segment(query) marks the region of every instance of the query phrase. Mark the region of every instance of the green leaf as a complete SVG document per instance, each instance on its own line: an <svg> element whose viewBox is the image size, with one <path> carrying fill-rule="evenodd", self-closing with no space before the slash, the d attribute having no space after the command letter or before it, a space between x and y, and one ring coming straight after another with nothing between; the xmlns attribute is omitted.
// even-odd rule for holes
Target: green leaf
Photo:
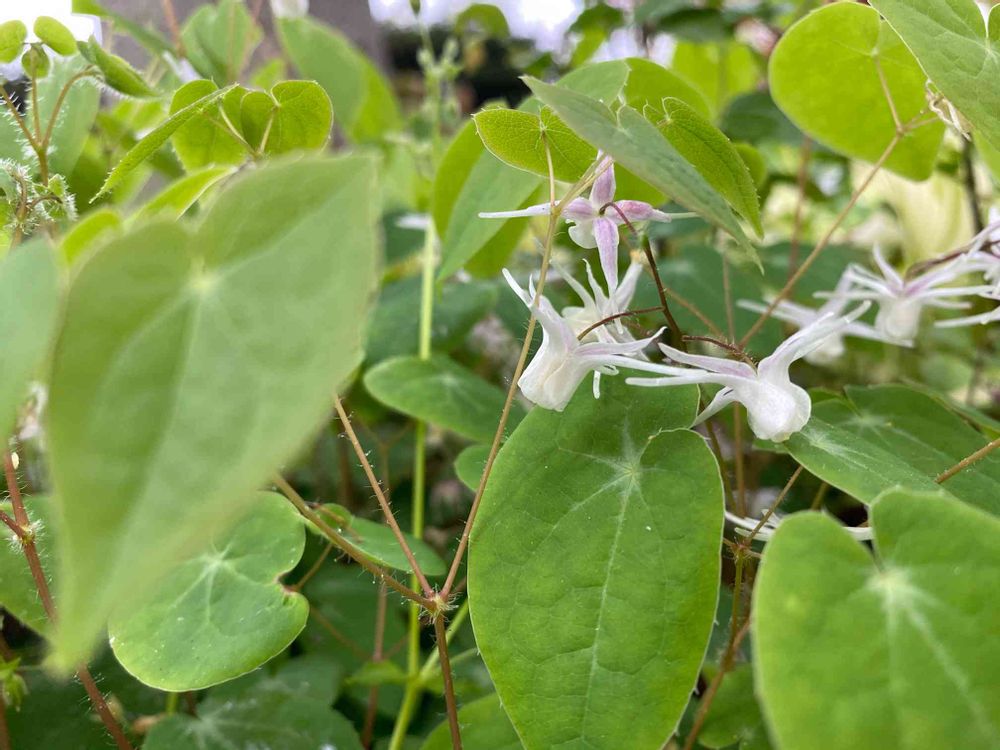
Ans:
<svg viewBox="0 0 1000 750"><path fill-rule="evenodd" d="M55 253L45 240L39 239L9 251L0 261L0 326L3 355L0 359L0 434L9 435L12 431L19 406L27 395L29 383L38 373L49 352L56 331L60 302L60 288Z"/></svg>
<svg viewBox="0 0 1000 750"><path fill-rule="evenodd" d="M223 119L223 113L233 127L240 127L240 102L247 91L241 87L237 86L222 94L221 103L216 93L216 100L205 104L170 136L171 143L185 169L190 172L210 165L239 165L247 159L247 150ZM186 84L176 91L171 102L170 113L171 117L219 90L213 81L197 80Z"/></svg>
<svg viewBox="0 0 1000 750"><path fill-rule="evenodd" d="M710 116L710 110L703 95L677 74L652 61L641 58L626 58L630 71L624 91L626 104L642 113L647 106L660 108L664 98L671 97L681 100L706 118Z"/></svg>
<svg viewBox="0 0 1000 750"><path fill-rule="evenodd" d="M982 13L973 0L905 0L875 0L872 4L899 35L935 85L962 113L994 148L1000 149L1000 121L997 116L1000 106L1000 88L995 84L1000 77L1000 14L994 5L991 11L988 24L984 24Z"/></svg>
<svg viewBox="0 0 1000 750"><path fill-rule="evenodd" d="M461 729L463 750L521 750L522 744L501 705L498 695L492 694L463 705L458 712L458 719ZM419 750L452 750L452 743L448 721L443 721L427 737Z"/></svg>
<svg viewBox="0 0 1000 750"><path fill-rule="evenodd" d="M825 145L848 156L876 162L895 136L896 125L878 73L880 67L901 123L908 122L926 108L925 75L906 46L873 8L854 3L836 3L809 14L786 32L771 55L768 80L776 103L799 128ZM903 138L886 161L885 167L911 179L922 180L930 176L943 134L943 124L935 123L916 129Z"/></svg>
<svg viewBox="0 0 1000 750"><path fill-rule="evenodd" d="M387 284L383 288L369 328L366 347L367 362L375 363L392 356L418 353L419 316L413 313L419 309L421 289L420 278L413 277ZM490 283L473 281L464 283L445 283L434 303L432 333L432 348L439 352L447 352L461 345L472 328L494 308L498 297L497 287Z"/></svg>
<svg viewBox="0 0 1000 750"><path fill-rule="evenodd" d="M257 493L246 516L233 527L215 536L207 547L170 570L163 582L135 601L124 602L108 624L109 640L116 657L125 669L143 683L162 690L182 691L203 689L250 672L283 651L305 626L310 605L302 595L285 590L277 578L297 565L306 544L302 518L285 497L272 493Z"/></svg>
<svg viewBox="0 0 1000 750"><path fill-rule="evenodd" d="M553 173L558 180L573 182L580 178L595 160L598 151L577 136L548 108L543 108L540 114L500 108L484 109L473 117L477 131L484 144L492 154L510 166L547 177L548 167L547 147L552 159Z"/></svg>
<svg viewBox="0 0 1000 750"><path fill-rule="evenodd" d="M454 464L455 472L460 481L473 491L477 491L492 446L485 444L469 446L462 450L456 458Z"/></svg>
<svg viewBox="0 0 1000 750"><path fill-rule="evenodd" d="M1000 602L995 595L1000 583L1000 520L943 496L897 491L889 492L872 505L875 558L832 520L818 513L803 513L785 520L765 549L755 594L754 631L758 691L776 743L784 750L871 750L961 747L965 750L996 748L1000 742L1000 692L995 689L995 676L1000 666L1000 643L995 637L995 625L1000 619Z"/></svg>
<svg viewBox="0 0 1000 750"><path fill-rule="evenodd" d="M214 105L227 93L227 89L220 89L207 94L178 110L132 147L110 173L94 199L108 193L121 183L126 176L163 146L171 136L192 119Z"/></svg>
<svg viewBox="0 0 1000 750"><path fill-rule="evenodd" d="M787 445L790 453L818 476L867 503L893 484L929 491L937 487L933 481L936 476L985 445L988 441L960 417L929 396L902 386L886 385L867 388L847 387L849 401L835 398L815 404L814 419L820 421L812 428L808 425L804 439L793 438ZM955 497L1000 515L1000 457L991 455L947 481L943 486Z"/></svg>
<svg viewBox="0 0 1000 750"><path fill-rule="evenodd" d="M15 19L0 24L0 63L11 63L20 55L27 36L27 27L22 21Z"/></svg>
<svg viewBox="0 0 1000 750"><path fill-rule="evenodd" d="M712 187L719 192L740 215L750 222L759 236L763 237L758 196L750 171L737 150L725 135L706 118L680 99L667 97L644 113L652 121L671 144L687 161L691 163Z"/></svg>
<svg viewBox="0 0 1000 750"><path fill-rule="evenodd" d="M51 60L40 44L30 44L27 49L21 57L21 66L27 77L35 83L45 78L48 74L51 68Z"/></svg>
<svg viewBox="0 0 1000 750"><path fill-rule="evenodd" d="M47 618L19 539L7 526L2 526L0 540L0 606L25 625L40 633L47 631ZM44 570L49 577L54 566L53 546L50 542L53 512L51 499L43 496L30 496L24 498L25 509L35 534L34 541ZM0 510L12 516L13 512L9 501L2 501L0 505Z"/></svg>
<svg viewBox="0 0 1000 750"><path fill-rule="evenodd" d="M752 50L742 43L727 41L719 43L697 43L682 41L677 44L671 64L673 71L691 84L702 94L709 105L712 116L722 112L727 104L733 97L752 90L760 77L757 61Z"/></svg>
<svg viewBox="0 0 1000 750"><path fill-rule="evenodd" d="M81 52L99 68L107 85L111 88L125 95L140 98L157 97L157 92L147 84L142 75L137 71L124 59L116 55L106 52L92 36L88 43L81 42Z"/></svg>
<svg viewBox="0 0 1000 750"><path fill-rule="evenodd" d="M321 86L311 81L287 81L278 84L268 93L256 91L250 92L243 97L241 104L241 120L244 136L253 148L275 155L301 149L310 150L320 149L326 144L333 121L333 112L330 100Z"/></svg>
<svg viewBox="0 0 1000 750"><path fill-rule="evenodd" d="M399 129L403 122L402 113L392 86L373 63L359 51L358 56L366 88L365 95L354 119L347 129L348 135L355 141L360 143L376 141L388 132Z"/></svg>
<svg viewBox="0 0 1000 750"><path fill-rule="evenodd" d="M319 509L338 530L347 539L373 561L381 565L406 572L412 572L411 567L391 528L384 523L358 517L342 506L335 504L323 504ZM428 576L443 576L449 571L439 555L424 541L404 532L404 536L421 570Z"/></svg>
<svg viewBox="0 0 1000 750"><path fill-rule="evenodd" d="M186 55L195 68L205 77L212 78L221 85L238 79L253 52L261 41L263 34L251 15L243 0L220 0L214 5L203 5L188 17L181 30L181 37Z"/></svg>
<svg viewBox="0 0 1000 750"><path fill-rule="evenodd" d="M33 28L35 34L41 42L60 55L69 56L76 54L78 50L76 40L71 31L64 25L56 19L49 16L39 16L35 21Z"/></svg>
<svg viewBox="0 0 1000 750"><path fill-rule="evenodd" d="M754 694L752 669L750 664L742 664L726 674L715 696L698 737L698 743L704 747L719 750L736 745L742 750L771 750L761 711Z"/></svg>
<svg viewBox="0 0 1000 750"><path fill-rule="evenodd" d="M718 598L723 499L718 467L702 436L681 428L692 423L699 398L694 388L635 389L616 379L604 385L599 401L583 388L563 413L534 409L507 442L498 457L471 535L469 570L470 609L478 645L505 708L527 748L577 747L594 749L660 748L673 732L693 688L709 638ZM636 696L656 696L656 700L636 703Z"/></svg>
<svg viewBox="0 0 1000 750"><path fill-rule="evenodd" d="M49 429L51 468L62 511L62 568L59 580L60 621L54 642L54 661L65 668L84 657L111 610L128 592L153 585L161 568L236 519L253 490L295 452L328 411L330 396L361 361L360 346L378 262L374 215L374 163L366 157L306 160L263 167L229 184L194 230L175 223L152 223L114 241L82 267L70 292L64 329L57 345L51 385Z"/></svg>
<svg viewBox="0 0 1000 750"><path fill-rule="evenodd" d="M320 748L335 748L339 750L362 750L362 745L352 725L346 718L318 700L271 690L249 690L237 697L211 695L199 704L197 717L180 714L169 716L156 723L150 731L143 745L143 750L176 750L183 747L192 750L251 750L255 748L280 748L284 750L316 750Z"/></svg>
<svg viewBox="0 0 1000 750"><path fill-rule="evenodd" d="M118 233L123 227L123 222L119 214L112 208L101 208L90 213L80 220L63 238L59 249L65 263L72 264L89 250Z"/></svg>
<svg viewBox="0 0 1000 750"><path fill-rule="evenodd" d="M752 250L741 228L723 198L661 134L654 125L633 109L627 106L619 110L617 118L605 105L587 96L528 78L528 86L544 103L551 107L576 133L639 177L729 233L746 249Z"/></svg>
<svg viewBox="0 0 1000 750"><path fill-rule="evenodd" d="M236 172L235 168L230 166L217 166L203 169L192 173L172 183L146 204L136 213L135 220L139 222L157 218L166 219L178 219L197 202L215 185Z"/></svg>
<svg viewBox="0 0 1000 750"><path fill-rule="evenodd" d="M364 377L364 386L373 397L390 408L417 419L431 423L474 441L483 442L492 441L505 400L505 392L445 356L435 356L426 361L414 356L390 358L369 370ZM518 405L512 404L508 425L511 429L522 418L523 412Z"/></svg>

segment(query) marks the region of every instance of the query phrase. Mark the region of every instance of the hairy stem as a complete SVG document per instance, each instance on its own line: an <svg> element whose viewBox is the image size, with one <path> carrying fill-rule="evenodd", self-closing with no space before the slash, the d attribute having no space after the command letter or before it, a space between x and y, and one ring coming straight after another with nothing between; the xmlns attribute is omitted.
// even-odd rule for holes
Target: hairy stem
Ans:
<svg viewBox="0 0 1000 750"><path fill-rule="evenodd" d="M462 746L460 727L458 722L457 709L451 667L449 657L447 639L443 615L439 613L434 618L434 626L444 685L444 690L449 727L452 741L453 750L461 750Z"/></svg>
<svg viewBox="0 0 1000 750"><path fill-rule="evenodd" d="M1000 438L997 438L965 458L950 468L940 474L935 478L935 482L941 484L985 457L994 450L1000 447Z"/></svg>

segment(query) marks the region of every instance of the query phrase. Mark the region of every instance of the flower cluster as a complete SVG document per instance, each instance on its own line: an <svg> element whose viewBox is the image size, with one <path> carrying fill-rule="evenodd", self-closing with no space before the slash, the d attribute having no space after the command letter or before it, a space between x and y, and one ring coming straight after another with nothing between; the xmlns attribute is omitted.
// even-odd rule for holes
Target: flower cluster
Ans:
<svg viewBox="0 0 1000 750"><path fill-rule="evenodd" d="M660 344L666 362L651 362L644 351L664 330L638 340L622 325L644 265L633 262L619 283L618 262L619 227L645 221L669 221L672 217L643 202L615 199L614 164L602 158L590 196L569 201L561 213L571 225L569 235L580 247L598 249L607 292L585 262L589 291L569 274L559 272L582 302L559 313L545 296L538 294L530 281L526 291L504 270L509 285L535 315L543 329L542 344L517 383L526 398L544 408L563 410L587 375L594 375L594 396L599 397L600 375L614 375L622 368L648 373L655 377L627 377L626 382L634 386L657 387L692 384L721 386L712 401L697 418L700 423L735 401L746 407L749 424L756 437L781 443L806 425L812 410L808 393L790 379L790 366L801 358L820 365L830 363L845 353L844 339L848 336L911 347L918 332L923 311L927 308L966 309L970 294L1000 301L1000 216L992 215L990 226L975 238L966 250L935 263L922 273L906 276L893 269L877 247L873 255L877 273L854 263L846 269L834 290L815 295L826 300L816 309L783 298L774 303L770 315L799 329L759 363L696 354ZM481 213L483 219L549 215L553 205L546 203L516 211ZM939 321L938 326L959 326L1000 320L999 307L989 313ZM740 300L741 307L763 313L770 307L753 301ZM983 284L955 285L964 276L982 274ZM859 319L873 304L878 307L873 325Z"/></svg>

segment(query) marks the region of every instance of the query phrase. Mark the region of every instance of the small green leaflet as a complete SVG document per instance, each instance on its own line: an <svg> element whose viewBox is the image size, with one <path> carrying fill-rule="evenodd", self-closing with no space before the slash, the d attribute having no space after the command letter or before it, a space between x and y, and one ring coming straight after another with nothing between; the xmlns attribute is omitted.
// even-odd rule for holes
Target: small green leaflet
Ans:
<svg viewBox="0 0 1000 750"><path fill-rule="evenodd" d="M458 712L458 718L461 729L463 750L522 750L522 744L501 705L498 695L492 694L461 706ZM419 750L452 750L453 746L448 721L443 721L427 737Z"/></svg>
<svg viewBox="0 0 1000 750"><path fill-rule="evenodd" d="M187 58L202 75L212 78L221 85L238 79L253 52L259 44L263 34L243 0L220 0L215 4L203 5L188 17L181 30L181 38Z"/></svg>
<svg viewBox="0 0 1000 750"><path fill-rule="evenodd" d="M243 87L235 86L222 94L222 99L206 105L173 132L170 138L173 148L184 167L189 172L211 165L239 165L248 158L248 148L231 129L239 128L241 121L240 107L242 99L248 92ZM170 108L170 116L174 115L219 89L213 81L201 79L189 82L178 89L173 96Z"/></svg>
<svg viewBox="0 0 1000 750"><path fill-rule="evenodd" d="M698 744L713 750L721 750L738 744L739 750L771 750L772 746L769 741L760 708L754 693L752 665L745 662L726 674L715 696L698 737Z"/></svg>
<svg viewBox="0 0 1000 750"><path fill-rule="evenodd" d="M132 147L110 173L94 199L111 191L133 170L165 144L170 137L187 122L216 103L227 93L229 89L219 89L204 96L174 113L166 120Z"/></svg>
<svg viewBox="0 0 1000 750"><path fill-rule="evenodd" d="M279 154L298 149L313 150L323 148L329 137L334 115L330 99L321 86L311 81L285 81L275 85L269 93L254 91L247 93L241 101L241 119L243 135L253 148L269 154Z"/></svg>
<svg viewBox="0 0 1000 750"><path fill-rule="evenodd" d="M906 123L926 109L925 76L910 51L874 9L855 3L837 3L816 10L788 29L770 58L769 81L775 101L790 119L805 132L840 153L872 162L877 161L895 136L896 129L880 76L881 71L901 123ZM906 134L885 162L886 167L910 179L923 180L930 176L943 135L943 124L931 123Z"/></svg>
<svg viewBox="0 0 1000 750"><path fill-rule="evenodd" d="M0 24L0 63L11 63L20 55L27 36L27 27L21 20L13 19Z"/></svg>
<svg viewBox="0 0 1000 750"><path fill-rule="evenodd" d="M638 389L608 378L598 401L583 387L562 413L535 408L507 441L497 459L471 535L468 594L477 643L508 715L528 750L567 747L615 750L623 748L660 748L674 730L693 689L709 638L718 598L723 501L719 470L703 438L684 428L694 420L698 399L696 388ZM656 701L636 702L635 695L656 695Z"/></svg>
<svg viewBox="0 0 1000 750"><path fill-rule="evenodd" d="M935 85L962 113L995 149L1000 149L1000 87L996 84L1000 77L1000 12L994 4L985 25L979 6L971 0L873 0L872 6L881 13L910 49Z"/></svg>
<svg viewBox="0 0 1000 750"><path fill-rule="evenodd" d="M454 464L455 473L461 482L467 487L475 492L479 486L491 448L489 444L479 444L466 447L456 458Z"/></svg>
<svg viewBox="0 0 1000 750"><path fill-rule="evenodd" d="M228 531L216 536L207 547L170 570L163 582L137 601L127 601L109 622L109 640L118 662L141 682L162 690L177 691L200 690L252 671L285 649L304 627L310 607L303 595L287 591L277 579L297 565L306 544L302 517L284 497L273 493L257 493L246 516Z"/></svg>
<svg viewBox="0 0 1000 750"><path fill-rule="evenodd" d="M875 557L831 519L817 513L801 513L786 519L766 546L755 595L753 636L756 659L756 684L772 734L781 750L918 750L951 747L967 750L990 750L1000 745L1000 692L996 688L996 675L1000 668L1000 645L995 632L1000 616L1000 520L942 495L892 490L872 504L871 518L875 536Z"/></svg>

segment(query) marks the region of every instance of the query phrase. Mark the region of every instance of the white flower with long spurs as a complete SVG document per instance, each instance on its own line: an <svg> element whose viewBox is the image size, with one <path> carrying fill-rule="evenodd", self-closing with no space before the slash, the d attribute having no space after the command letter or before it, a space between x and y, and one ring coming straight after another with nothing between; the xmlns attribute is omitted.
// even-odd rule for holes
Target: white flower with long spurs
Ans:
<svg viewBox="0 0 1000 750"><path fill-rule="evenodd" d="M830 337L839 335L870 307L866 302L846 316L826 315L800 330L785 341L755 367L747 363L711 356L690 354L662 344L660 348L669 359L686 367L643 362L636 360L615 360L613 364L662 375L658 378L628 378L626 382L632 385L652 387L691 384L715 384L724 386L697 419L696 424L708 419L730 403L739 402L746 408L751 429L758 438L782 443L804 427L811 415L811 401L807 392L790 380L789 371L790 365L825 344Z"/></svg>
<svg viewBox="0 0 1000 750"><path fill-rule="evenodd" d="M582 302L582 306L568 306L562 309L562 314L578 337L590 329L583 338L583 342L600 341L607 343L624 343L636 340L622 323L622 313L627 312L644 267L642 263L632 262L614 293L609 296L603 290L593 274L590 264L584 261L590 288L589 293L584 286L570 275L559 269L559 274L573 290ZM599 322L610 319L614 319L605 324L597 326Z"/></svg>
<svg viewBox="0 0 1000 750"><path fill-rule="evenodd" d="M632 200L615 200L616 185L613 162L608 157L598 167L600 171L593 185L589 198L579 197L569 202L562 210L561 215L570 223L569 234L576 244L587 249L598 248L602 268L606 281L609 295L613 295L618 285L618 250L619 240L618 227L627 223L632 224L645 221L670 222L673 215L658 210L648 203ZM513 211L485 212L479 214L480 218L510 218L546 215L551 214L552 204L548 202Z"/></svg>
<svg viewBox="0 0 1000 750"><path fill-rule="evenodd" d="M967 256L962 256L937 268L929 270L911 279L905 279L886 260L877 246L874 250L874 258L882 276L852 263L845 273L854 288L840 294L846 300L876 301L879 307L875 322L876 330L888 339L902 344L914 339L919 329L921 313L925 307L952 309L966 309L969 303L953 299L990 291L988 286L944 286L977 269ZM819 297L829 297L831 293L818 293Z"/></svg>
<svg viewBox="0 0 1000 750"><path fill-rule="evenodd" d="M844 295L851 288L852 282L848 274L843 274L834 291L828 295L827 301L818 308L813 308L787 300L780 300L770 316L801 329L828 315L841 315L850 302ZM804 360L817 365L828 365L840 358L845 352L844 337L853 337L905 346L912 346L912 341L892 338L870 325L856 321L845 327L839 334L833 334L820 346L805 356ZM757 313L765 313L769 306L749 300L738 300L738 306Z"/></svg>
<svg viewBox="0 0 1000 750"><path fill-rule="evenodd" d="M725 515L726 519L735 526L736 533L745 537L756 531L753 538L761 541L769 541L786 516L773 511L762 524L751 517L744 517L726 510ZM869 527L852 527L844 526L843 528L857 540L862 541L869 541L873 539L873 529Z"/></svg>
<svg viewBox="0 0 1000 750"><path fill-rule="evenodd" d="M600 341L581 342L568 321L559 315L546 297L540 295L535 305L535 289L531 281L527 291L521 288L505 268L503 274L511 288L535 315L543 330L542 342L535 355L518 380L519 389L529 401L543 408L562 411L571 399L580 384L588 374L594 373L594 395L599 398L599 376L617 374L616 363L632 361L627 357L637 355L660 335L662 329L646 339L616 343Z"/></svg>

